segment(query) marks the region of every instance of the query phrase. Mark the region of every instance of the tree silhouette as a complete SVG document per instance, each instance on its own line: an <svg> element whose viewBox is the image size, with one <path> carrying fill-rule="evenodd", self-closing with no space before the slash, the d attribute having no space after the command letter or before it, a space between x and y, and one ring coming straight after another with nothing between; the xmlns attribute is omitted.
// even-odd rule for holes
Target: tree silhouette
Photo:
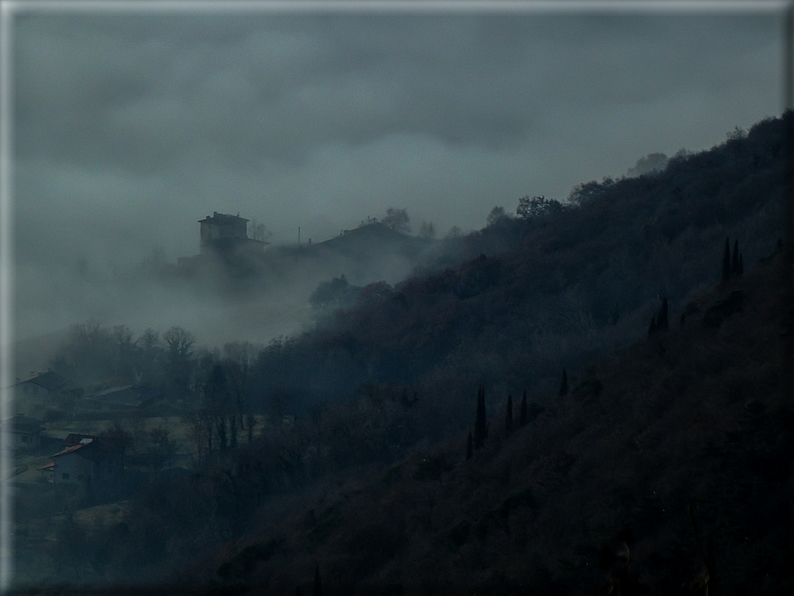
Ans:
<svg viewBox="0 0 794 596"><path fill-rule="evenodd" d="M520 409L519 424L522 428L526 424L528 416L527 407L527 397L526 390L524 390L521 404Z"/></svg>
<svg viewBox="0 0 794 596"><path fill-rule="evenodd" d="M314 577L313 586L312 592L313 596L322 596L322 590L320 577L319 566L318 562L316 565Z"/></svg>
<svg viewBox="0 0 794 596"><path fill-rule="evenodd" d="M648 337L654 336L658 329L656 318L656 316L654 315L649 326L648 333Z"/></svg>
<svg viewBox="0 0 794 596"><path fill-rule="evenodd" d="M731 256L729 239L730 238L726 237L725 249L724 249L722 269L722 281L724 282L730 280L731 266Z"/></svg>
<svg viewBox="0 0 794 596"><path fill-rule="evenodd" d="M559 391L559 396L563 396L567 394L569 389L566 371L564 367L563 372L562 379Z"/></svg>
<svg viewBox="0 0 794 596"><path fill-rule="evenodd" d="M481 386L478 392L477 408L474 433L474 448L479 449L483 446L484 441L487 437L487 428L484 395L484 388Z"/></svg>
<svg viewBox="0 0 794 596"><path fill-rule="evenodd" d="M410 219L405 208L402 209L388 208L386 216L381 219L381 223L394 230L402 233L406 233L410 232Z"/></svg>
<svg viewBox="0 0 794 596"><path fill-rule="evenodd" d="M565 208L564 205L555 199L546 199L545 196L539 196L532 197L526 196L519 199L519 204L516 210L517 217L521 219L527 219L535 217L540 217L562 212Z"/></svg>
<svg viewBox="0 0 794 596"><path fill-rule="evenodd" d="M731 264L731 275L738 275L739 271L739 259L738 240L735 240L734 243Z"/></svg>
<svg viewBox="0 0 794 596"><path fill-rule="evenodd" d="M662 299L662 304L658 313L656 321L656 326L658 330L667 330L669 326L668 313L668 301L666 297Z"/></svg>
<svg viewBox="0 0 794 596"><path fill-rule="evenodd" d="M513 431L513 412L512 397L509 393L508 397L506 417L505 424L506 433L509 434Z"/></svg>

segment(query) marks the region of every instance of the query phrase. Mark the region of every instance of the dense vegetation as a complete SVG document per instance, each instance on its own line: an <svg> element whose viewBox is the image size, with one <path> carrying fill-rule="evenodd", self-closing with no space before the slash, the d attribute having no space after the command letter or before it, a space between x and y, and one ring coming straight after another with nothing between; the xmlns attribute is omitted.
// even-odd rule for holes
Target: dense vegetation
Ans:
<svg viewBox="0 0 794 596"><path fill-rule="evenodd" d="M794 421L783 364L791 355L793 321L781 253L771 263L695 297L684 320L622 352L598 360L581 372L569 393L531 409L523 424L507 425L507 399L499 405L481 449L466 457L465 434L403 460L366 485L350 481L316 502L321 506L250 533L214 561L202 578L220 587L292 593L296 586L309 594L318 562L324 591L347 594L482 593L505 594L790 594L794 586L788 566L792 554L790 540L791 450L794 445ZM475 399L471 391L463 408L474 423ZM724 308L740 295L741 309Z"/></svg>
<svg viewBox="0 0 794 596"><path fill-rule="evenodd" d="M150 329L135 341L125 326L109 330L92 323L78 326L52 366L79 379L115 378L155 386L189 412L200 453L193 475L153 480L131 504L125 523L89 536L80 563L108 582L143 576L164 582L173 570L198 561L221 586L265 585L271 591L309 590L318 560L324 588L364 593L390 585L394 592L443 592L447 586L477 586L501 593L535 588L540 593L591 593L606 581L621 582L623 594L638 593L640 583L662 595L698 577L703 565L727 593L776 593L786 552L779 525L789 516L790 465L781 454L792 446L782 384L783 310L782 253L759 270L753 266L773 252L784 234L781 224L786 162L786 119L770 119L704 153L676 155L662 171L637 177L581 184L565 202L530 197L520 200L515 218L494 210L484 230L442 242L409 279L393 287L383 282L356 289L352 304L323 315L314 330L261 347L232 343L217 351L199 350L189 331L174 327L161 336ZM253 439L251 414L297 414L297 421ZM745 270L722 281L725 238L737 243ZM477 392L491 427L473 428ZM476 448L466 464L466 435L471 430ZM508 426L507 395L517 409ZM623 545L631 552L631 566L623 566ZM769 580L760 576L761 560L768 561ZM598 549L604 546L605 571L599 570Z"/></svg>

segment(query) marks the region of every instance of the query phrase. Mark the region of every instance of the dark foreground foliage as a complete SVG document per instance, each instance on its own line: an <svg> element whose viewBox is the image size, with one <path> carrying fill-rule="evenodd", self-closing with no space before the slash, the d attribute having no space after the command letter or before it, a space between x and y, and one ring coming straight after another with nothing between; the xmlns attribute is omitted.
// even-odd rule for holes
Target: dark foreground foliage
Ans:
<svg viewBox="0 0 794 596"><path fill-rule="evenodd" d="M792 594L790 526L791 451L794 446L794 419L783 364L791 355L791 314L787 313L783 256L729 285L696 296L701 312L666 332L592 364L574 389L526 425L510 432L492 433L470 460L466 458L463 436L411 457L366 487L350 485L318 516L299 515L246 538L251 545L223 557L205 579L222 587L227 571L260 550L267 553L240 575L250 592L293 593L296 587L309 594L315 565L322 571L323 593L366 594L496 593L501 594L707 594L762 594ZM727 312L717 329L706 314L738 292L744 296L742 311Z"/></svg>

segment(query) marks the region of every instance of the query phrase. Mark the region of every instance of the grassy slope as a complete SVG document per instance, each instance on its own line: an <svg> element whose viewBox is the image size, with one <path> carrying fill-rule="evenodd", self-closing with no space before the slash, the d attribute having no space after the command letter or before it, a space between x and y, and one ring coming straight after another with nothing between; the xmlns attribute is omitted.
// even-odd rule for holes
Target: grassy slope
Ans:
<svg viewBox="0 0 794 596"><path fill-rule="evenodd" d="M492 419L489 443L468 462L464 461L464 439L412 457L387 473L380 482L354 490L341 487L338 503L290 520L246 542L255 547L230 549L213 568L226 564L220 586L238 585L294 593L296 585L311 591L315 564L319 561L324 591L351 593L525 593L595 594L622 579L622 594L706 593L681 587L702 578L703 565L687 507L691 505L713 594L794 593L791 575L786 569L791 493L792 410L784 398L783 357L791 336L784 319L783 257L776 260L703 294L682 327L675 312L668 333L592 364L586 376L573 380L574 390L525 426L506 437L502 418ZM737 289L744 293L742 311L728 317L718 326L703 325L704 312ZM628 572L621 572L615 554L624 539L631 554Z"/></svg>

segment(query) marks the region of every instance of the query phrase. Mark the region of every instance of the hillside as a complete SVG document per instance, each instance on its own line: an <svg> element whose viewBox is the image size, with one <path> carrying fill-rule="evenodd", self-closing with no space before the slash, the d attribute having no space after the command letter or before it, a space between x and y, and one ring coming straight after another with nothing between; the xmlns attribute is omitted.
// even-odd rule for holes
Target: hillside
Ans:
<svg viewBox="0 0 794 596"><path fill-rule="evenodd" d="M661 173L578 185L566 202L522 197L515 217L500 216L479 232L434 243L410 278L392 286L386 279L357 289L352 306L322 309L307 332L258 346L237 341L216 350L200 349L190 331L174 326L161 336L150 330L137 339L124 326L105 330L98 323L76 326L53 364L83 377L133 379L162 391L166 401L185 415L178 424L188 468L152 472L125 504L119 524L85 529L80 550L55 544L50 558L68 562L85 583L199 581L196 589L306 593L318 568L326 593L434 593L463 592L592 594L620 580L620 594L675 592L706 569L716 593L778 593L786 551L784 528L789 519L791 424L783 366L791 357L791 326L783 311L791 295L791 239L784 224L787 116L766 120L706 152L677 155ZM338 237L327 254L364 254L371 243L409 245L389 230L368 226ZM466 461L466 443L479 391L491 427L485 445ZM273 260L286 271L294 258L308 263L326 249L318 245ZM507 396L512 396L513 432L506 431ZM520 427L520 402L526 391L528 423ZM336 277L323 256L314 272ZM135 421L126 420L117 432L135 432ZM571 391L560 389L565 374Z"/></svg>
<svg viewBox="0 0 794 596"><path fill-rule="evenodd" d="M670 330L598 360L572 382L573 390L539 411L525 426L506 433L504 403L491 419L489 437L484 448L465 461L465 434L431 450L417 452L364 487L360 482L339 487L335 498L318 499L315 508L239 541L214 563L212 583L246 593L311 593L317 564L324 593L365 594L495 593L584 594L604 593L637 594L706 594L696 583L708 579L709 594L792 594L790 526L791 461L794 421L783 364L792 358L792 321L782 253L770 262L698 295L687 307L685 321L675 311ZM464 409L474 418L473 394Z"/></svg>
<svg viewBox="0 0 794 596"><path fill-rule="evenodd" d="M570 201L553 212L501 218L481 231L442 243L428 254L414 276L392 287L371 288L353 308L338 313L285 346L278 343L263 351L256 368L256 402L267 403L275 392L288 396L294 414L305 415L310 403L345 397L362 384L387 382L405 385L423 395L432 395L442 411L454 410L458 397L483 384L490 395L522 391L524 387L556 383L563 366L573 370L602 352L626 346L643 335L663 296L673 309L682 309L691 294L718 281L726 236L737 245L749 267L771 251L784 231L785 119L758 122L744 137L733 137L721 145L697 154L683 154L672 159L664 171L639 177L585 183L573 190Z"/></svg>

